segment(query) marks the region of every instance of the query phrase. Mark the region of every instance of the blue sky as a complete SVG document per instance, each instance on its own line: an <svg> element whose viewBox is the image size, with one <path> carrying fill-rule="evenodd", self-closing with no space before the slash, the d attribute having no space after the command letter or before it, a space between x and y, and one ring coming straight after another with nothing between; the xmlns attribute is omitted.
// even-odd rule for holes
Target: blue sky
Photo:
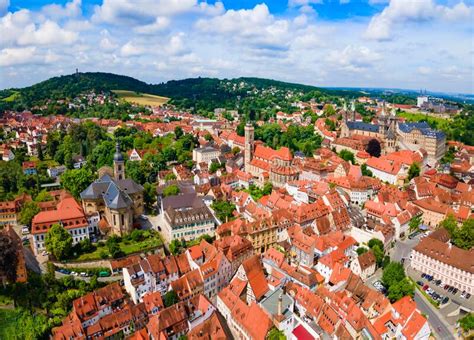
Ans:
<svg viewBox="0 0 474 340"><path fill-rule="evenodd" d="M82 71L102 71L129 75L148 82L155 83L173 79L202 76L225 78L244 76L256 76L323 86L407 88L451 92L474 93L474 38L473 31L474 13L473 0L301 0L259 1L243 0L221 1L185 0L63 0L54 1L34 0L0 0L0 88L26 86L53 76L72 73L77 68Z"/></svg>

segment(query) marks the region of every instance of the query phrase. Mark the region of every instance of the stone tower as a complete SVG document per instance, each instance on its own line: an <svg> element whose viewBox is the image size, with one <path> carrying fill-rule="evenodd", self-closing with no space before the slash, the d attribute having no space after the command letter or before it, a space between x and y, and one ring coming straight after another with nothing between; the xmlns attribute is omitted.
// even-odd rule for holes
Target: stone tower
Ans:
<svg viewBox="0 0 474 340"><path fill-rule="evenodd" d="M114 155L114 162L113 160L114 166L114 176L115 180L121 180L125 179L125 172L124 159L122 154L120 151L120 146L118 142L116 144L116 151Z"/></svg>
<svg viewBox="0 0 474 340"><path fill-rule="evenodd" d="M247 123L244 128L245 132L245 144L244 157L245 171L248 172L250 171L250 163L252 159L253 154L254 140L254 128L252 124L248 123Z"/></svg>

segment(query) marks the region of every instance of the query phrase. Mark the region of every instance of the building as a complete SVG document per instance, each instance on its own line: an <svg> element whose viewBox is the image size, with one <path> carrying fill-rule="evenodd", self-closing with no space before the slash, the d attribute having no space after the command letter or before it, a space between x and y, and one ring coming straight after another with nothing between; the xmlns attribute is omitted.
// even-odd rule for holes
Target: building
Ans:
<svg viewBox="0 0 474 340"><path fill-rule="evenodd" d="M12 226L8 225L1 229L0 230L0 235L6 236L10 240L10 244L16 251L16 261L17 259L16 268L16 281L14 282L21 283L25 283L27 280L27 272L25 258L23 250L23 246L22 241L18 235L17 235ZM0 283L4 284L8 281L5 273L0 270Z"/></svg>
<svg viewBox="0 0 474 340"><path fill-rule="evenodd" d="M53 224L61 224L71 235L73 239L73 244L89 238L89 226L87 218L82 208L74 198L70 196L66 196L60 200L55 210L46 211L42 211L35 215L32 221L31 231L33 242L33 249L36 255L45 249L45 236Z"/></svg>
<svg viewBox="0 0 474 340"><path fill-rule="evenodd" d="M197 163L195 164L205 163L209 163L213 160L218 158L221 154L220 150L210 146L206 146L208 147L197 148L193 149L193 161Z"/></svg>
<svg viewBox="0 0 474 340"><path fill-rule="evenodd" d="M103 233L108 233L116 235L123 235L132 231L134 221L144 212L143 194L144 188L131 179L127 179L125 176L124 158L120 151L119 145L117 143L114 158L114 179L109 174L105 174L93 183L85 190L80 194L84 210L87 215L92 215L99 213L101 220L99 227Z"/></svg>
<svg viewBox="0 0 474 340"><path fill-rule="evenodd" d="M282 147L277 150L262 145L261 142L255 144L254 137L254 127L248 122L245 127L244 167L246 172L250 174L255 178L254 182L259 186L263 186L265 182L270 181L276 187L284 187L287 182L298 180L299 172L298 168L293 166L293 157L290 150L286 147Z"/></svg>
<svg viewBox="0 0 474 340"><path fill-rule="evenodd" d="M418 122L416 123L399 123L397 131L405 147L412 150L418 150L422 147L427 153L429 162L433 164L440 160L444 155L446 151L446 136L444 132L432 129L427 122Z"/></svg>
<svg viewBox="0 0 474 340"><path fill-rule="evenodd" d="M162 223L162 235L166 242L170 242L175 239L183 239L187 241L192 240L206 234L214 237L215 227L215 219L211 212L202 199L195 193L185 193L166 197L161 200L161 209L160 216Z"/></svg>
<svg viewBox="0 0 474 340"><path fill-rule="evenodd" d="M362 280L364 281L374 274L376 269L376 258L371 250L358 256L355 260L351 262L350 267L353 273L361 277Z"/></svg>
<svg viewBox="0 0 474 340"><path fill-rule="evenodd" d="M446 230L439 229L421 240L413 249L410 256L411 259L410 264L413 269L431 275L436 279L440 279L443 283L474 295L474 249L466 250L456 247L449 242L449 236Z"/></svg>

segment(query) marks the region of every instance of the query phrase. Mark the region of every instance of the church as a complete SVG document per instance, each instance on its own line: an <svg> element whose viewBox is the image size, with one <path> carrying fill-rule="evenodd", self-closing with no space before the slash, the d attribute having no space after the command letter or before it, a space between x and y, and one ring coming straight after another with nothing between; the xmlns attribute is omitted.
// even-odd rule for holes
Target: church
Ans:
<svg viewBox="0 0 474 340"><path fill-rule="evenodd" d="M274 187L283 187L288 182L297 180L299 175L299 170L293 166L293 157L291 151L286 147L282 147L277 150L264 146L261 141L254 142L254 127L248 122L245 127L244 167L246 172L252 175L254 183L261 188L267 181L271 182Z"/></svg>
<svg viewBox="0 0 474 340"><path fill-rule="evenodd" d="M88 215L99 213L100 217L99 228L103 233L117 235L121 236L132 231L134 222L144 211L143 194L144 188L131 179L126 179L125 168L125 162L118 143L117 142L113 163L113 174L109 173L111 171L99 171L102 175L80 194L84 211Z"/></svg>

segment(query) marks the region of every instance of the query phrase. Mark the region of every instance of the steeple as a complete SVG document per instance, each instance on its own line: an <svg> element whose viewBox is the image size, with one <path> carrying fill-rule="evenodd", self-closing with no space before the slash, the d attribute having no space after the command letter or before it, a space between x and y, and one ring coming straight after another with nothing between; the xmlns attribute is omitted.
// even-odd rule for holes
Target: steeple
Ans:
<svg viewBox="0 0 474 340"><path fill-rule="evenodd" d="M385 116L386 115L385 108L385 101L383 101L382 107L381 116Z"/></svg>
<svg viewBox="0 0 474 340"><path fill-rule="evenodd" d="M254 137L254 129L253 125L249 122L248 121L244 128L245 134L244 158L245 172L249 172L250 170L250 163L253 157Z"/></svg>
<svg viewBox="0 0 474 340"><path fill-rule="evenodd" d="M114 154L114 176L115 180L121 180L125 179L125 174L124 159L122 154L120 150L120 145L118 141L116 144L116 150Z"/></svg>

